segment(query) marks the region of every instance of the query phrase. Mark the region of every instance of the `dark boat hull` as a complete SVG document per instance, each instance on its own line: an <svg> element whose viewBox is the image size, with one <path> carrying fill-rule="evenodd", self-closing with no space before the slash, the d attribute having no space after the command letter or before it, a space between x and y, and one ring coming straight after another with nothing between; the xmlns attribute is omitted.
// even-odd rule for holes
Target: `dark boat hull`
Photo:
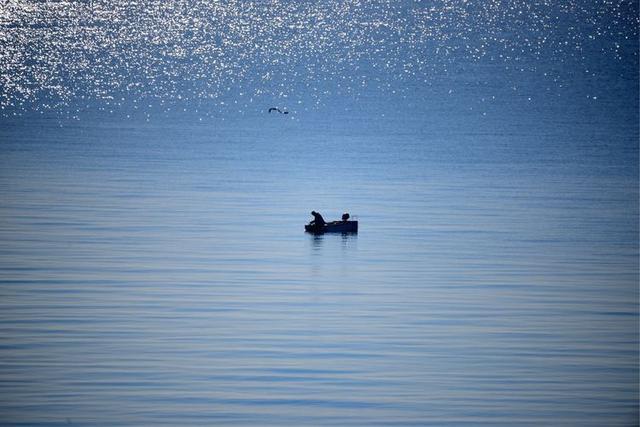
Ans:
<svg viewBox="0 0 640 427"><path fill-rule="evenodd" d="M319 234L326 233L358 233L358 221L336 221L334 222L328 223L323 227L317 227L309 224L305 225L305 231L311 233Z"/></svg>

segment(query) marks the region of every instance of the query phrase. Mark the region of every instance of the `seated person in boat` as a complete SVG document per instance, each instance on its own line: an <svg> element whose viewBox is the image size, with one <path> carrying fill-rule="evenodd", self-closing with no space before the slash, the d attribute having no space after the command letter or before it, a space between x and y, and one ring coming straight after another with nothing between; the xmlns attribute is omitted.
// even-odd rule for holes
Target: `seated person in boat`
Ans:
<svg viewBox="0 0 640 427"><path fill-rule="evenodd" d="M310 225L314 227L319 229L325 226L326 223L322 216L317 212L312 210L311 214L314 218L315 219L310 222Z"/></svg>

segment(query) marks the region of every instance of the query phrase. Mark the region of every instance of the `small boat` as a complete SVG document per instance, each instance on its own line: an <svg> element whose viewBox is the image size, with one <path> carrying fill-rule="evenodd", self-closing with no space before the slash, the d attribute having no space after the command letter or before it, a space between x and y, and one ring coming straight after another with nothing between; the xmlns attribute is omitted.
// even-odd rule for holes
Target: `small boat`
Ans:
<svg viewBox="0 0 640 427"><path fill-rule="evenodd" d="M305 225L305 231L311 233L317 234L328 233L358 233L358 221L335 221L327 223L322 227L318 227L314 225L310 224Z"/></svg>

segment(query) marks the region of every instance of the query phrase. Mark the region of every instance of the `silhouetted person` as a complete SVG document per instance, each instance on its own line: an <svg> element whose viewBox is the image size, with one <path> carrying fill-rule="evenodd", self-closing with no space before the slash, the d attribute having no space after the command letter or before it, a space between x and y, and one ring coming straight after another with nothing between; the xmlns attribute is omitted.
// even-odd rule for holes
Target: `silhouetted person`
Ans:
<svg viewBox="0 0 640 427"><path fill-rule="evenodd" d="M322 216L317 212L312 210L311 214L314 218L315 219L309 223L317 229L322 229L325 225L326 223Z"/></svg>

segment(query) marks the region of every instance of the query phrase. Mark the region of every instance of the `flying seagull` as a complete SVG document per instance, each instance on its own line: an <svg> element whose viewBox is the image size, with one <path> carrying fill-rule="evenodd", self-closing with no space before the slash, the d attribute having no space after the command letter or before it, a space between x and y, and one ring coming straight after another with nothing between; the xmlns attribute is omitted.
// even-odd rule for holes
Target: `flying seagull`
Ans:
<svg viewBox="0 0 640 427"><path fill-rule="evenodd" d="M284 111L284 112L279 109L280 108L274 107L272 107L268 109L268 113L270 113L274 111L276 111L282 114L288 114L288 111Z"/></svg>

